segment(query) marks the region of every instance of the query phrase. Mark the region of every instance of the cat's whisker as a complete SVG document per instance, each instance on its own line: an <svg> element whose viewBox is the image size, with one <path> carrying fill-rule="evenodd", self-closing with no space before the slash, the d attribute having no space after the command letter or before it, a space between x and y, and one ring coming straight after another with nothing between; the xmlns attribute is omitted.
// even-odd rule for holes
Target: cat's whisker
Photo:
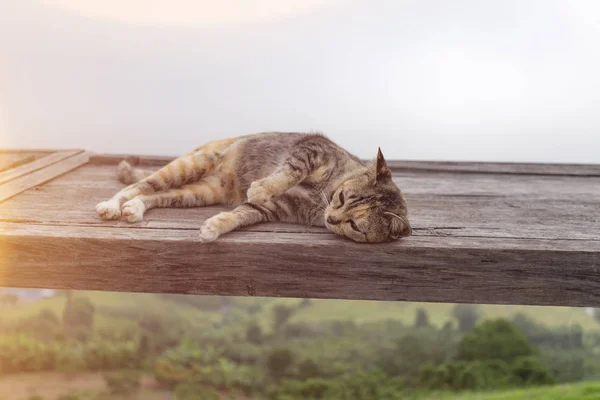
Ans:
<svg viewBox="0 0 600 400"><path fill-rule="evenodd" d="M383 213L386 214L387 214L392 216L402 221L403 221L403 218L396 214L391 212L390 212L387 211Z"/></svg>
<svg viewBox="0 0 600 400"><path fill-rule="evenodd" d="M330 204L330 203L326 195L323 190L320 190L320 192L323 198L326 205L329 206Z"/></svg>
<svg viewBox="0 0 600 400"><path fill-rule="evenodd" d="M317 192L323 201L325 205L325 207L329 206L330 204L323 190L319 189L318 188Z"/></svg>

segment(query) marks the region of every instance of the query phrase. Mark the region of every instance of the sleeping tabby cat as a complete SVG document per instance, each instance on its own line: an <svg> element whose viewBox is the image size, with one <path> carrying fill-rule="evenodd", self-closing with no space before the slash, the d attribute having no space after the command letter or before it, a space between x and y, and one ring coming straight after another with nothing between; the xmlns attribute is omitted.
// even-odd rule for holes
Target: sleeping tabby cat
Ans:
<svg viewBox="0 0 600 400"><path fill-rule="evenodd" d="M97 213L106 220L123 218L130 222L141 221L146 210L157 207L198 207L216 204L228 204L236 206L232 211L220 213L204 222L200 232L200 242L212 242L222 235L243 226L269 221L280 221L325 227L335 233L359 242L384 242L411 235L411 229L407 216L407 205L401 192L394 182L380 150L373 165L365 164L324 136L317 134L285 133L272 132L210 142L176 159L156 172L135 169L124 160L119 167L119 176L122 183L131 184L106 201L99 203L96 207Z"/></svg>

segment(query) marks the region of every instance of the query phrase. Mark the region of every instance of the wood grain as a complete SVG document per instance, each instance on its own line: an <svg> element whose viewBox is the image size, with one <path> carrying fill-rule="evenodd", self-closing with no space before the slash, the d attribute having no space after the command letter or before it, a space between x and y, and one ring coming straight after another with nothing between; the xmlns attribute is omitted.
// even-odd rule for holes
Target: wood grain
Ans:
<svg viewBox="0 0 600 400"><path fill-rule="evenodd" d="M0 154L0 173L4 172L35 160L36 157L34 155L23 153L16 153L12 154Z"/></svg>
<svg viewBox="0 0 600 400"><path fill-rule="evenodd" d="M419 168L410 168L410 163L398 163L393 177L406 194L414 236L397 242L375 245L357 244L334 236L324 229L284 224L263 224L230 234L209 245L197 243L197 230L205 219L226 208L159 209L148 212L144 221L133 225L119 221L102 221L95 215L94 206L124 186L117 182L115 166L122 156L107 158L94 156L92 162L32 190L26 191L0 204L0 286L10 286L145 292L393 300L587 306L600 307L600 176L595 171L598 166L549 166L448 163L418 164ZM145 161L142 156L141 164L157 168L170 158L152 157Z"/></svg>
<svg viewBox="0 0 600 400"><path fill-rule="evenodd" d="M211 245L200 245L194 231L136 230L94 227L50 226L2 223L0 227L0 285L5 286L146 292L390 300L589 306L600 306L600 284L597 267L600 260L600 246L598 242L561 241L446 238L441 242L436 238L414 238L390 244L359 245L328 235L272 233L234 233Z"/></svg>
<svg viewBox="0 0 600 400"><path fill-rule="evenodd" d="M88 162L90 156L86 153L81 153L51 164L22 176L18 178L11 178L11 181L0 186L0 203L26 190L51 180L80 166ZM26 168L34 162L21 166ZM12 170L6 172L11 173Z"/></svg>
<svg viewBox="0 0 600 400"><path fill-rule="evenodd" d="M0 185L20 177L42 169L66 159L74 156L82 152L82 150L72 150L70 151L59 151L20 166L0 173Z"/></svg>

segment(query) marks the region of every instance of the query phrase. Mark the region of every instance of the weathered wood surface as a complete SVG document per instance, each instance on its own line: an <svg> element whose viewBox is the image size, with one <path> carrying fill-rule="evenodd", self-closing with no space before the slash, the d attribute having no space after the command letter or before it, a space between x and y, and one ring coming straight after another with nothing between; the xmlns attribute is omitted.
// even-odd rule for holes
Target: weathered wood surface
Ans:
<svg viewBox="0 0 600 400"><path fill-rule="evenodd" d="M73 150L71 151L61 151L48 154L45 157L37 158L35 156L16 153L0 155L0 159L3 161L15 157L19 157L19 162L6 166L0 176L0 185L20 177L42 169L78 154L82 152L82 150Z"/></svg>
<svg viewBox="0 0 600 400"><path fill-rule="evenodd" d="M3 181L0 176L0 203L22 192L51 180L76 168L88 162L89 158L89 153L71 152L58 152L25 165L6 171L8 177ZM37 161L46 161L42 167L32 166L32 164L37 164ZM30 169L23 173L22 169ZM47 161L52 157L52 162ZM9 183L5 183L8 179ZM55 155L59 156L53 158Z"/></svg>
<svg viewBox="0 0 600 400"><path fill-rule="evenodd" d="M600 306L600 168L596 166L561 166L498 164L479 164L479 168L462 163L394 163L395 179L405 192L409 205L414 233L412 237L393 243L372 245L358 244L334 236L323 229L281 224L258 225L223 237L214 243L202 245L197 242L197 230L205 219L225 208L171 209L151 210L144 221L136 224L101 221L94 213L94 204L109 197L123 186L116 181L115 165L122 157L92 157L90 163L33 190L26 191L0 205L0 286L40 287L147 292L426 301L585 306ZM154 157L141 159L142 165L159 166L169 158Z"/></svg>

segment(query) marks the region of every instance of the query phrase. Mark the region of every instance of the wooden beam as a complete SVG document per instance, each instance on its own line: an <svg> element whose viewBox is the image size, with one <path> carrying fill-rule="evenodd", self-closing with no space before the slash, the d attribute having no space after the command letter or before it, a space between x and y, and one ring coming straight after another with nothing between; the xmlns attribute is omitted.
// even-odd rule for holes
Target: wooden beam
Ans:
<svg viewBox="0 0 600 400"><path fill-rule="evenodd" d="M594 241L495 239L416 237L389 244L358 244L330 235L263 232L236 232L208 245L198 244L196 231L165 229L135 229L38 225L34 224L0 223L0 286L139 292L258 296L485 303L578 306L600 306L600 279L597 267L600 263L600 242Z"/></svg>
<svg viewBox="0 0 600 400"><path fill-rule="evenodd" d="M15 170L7 171L11 180L7 183L0 185L0 203L26 190L49 181L82 165L86 164L89 159L89 153L71 153L69 157L65 157L65 154L60 154L55 158L60 158L60 161L46 165L40 169L29 171L29 173L16 178L11 173ZM18 168L28 168L33 162ZM55 154L39 159L43 160ZM23 173L22 169L19 173Z"/></svg>
<svg viewBox="0 0 600 400"><path fill-rule="evenodd" d="M358 244L335 236L322 228L280 224L262 224L226 235L214 243L203 245L197 242L198 229L205 220L226 207L150 210L141 223L131 224L121 221L102 221L94 211L94 206L123 187L116 179L116 164L123 156L108 158L94 156L93 162L47 183L38 190L28 190L0 204L0 286L148 292L392 300L581 306L600 307L600 177L594 171L595 166L560 166L432 163L417 163L417 168L399 168L394 178L406 194L414 236L396 242L376 245ZM169 157L142 158L141 164L157 167L167 162Z"/></svg>

